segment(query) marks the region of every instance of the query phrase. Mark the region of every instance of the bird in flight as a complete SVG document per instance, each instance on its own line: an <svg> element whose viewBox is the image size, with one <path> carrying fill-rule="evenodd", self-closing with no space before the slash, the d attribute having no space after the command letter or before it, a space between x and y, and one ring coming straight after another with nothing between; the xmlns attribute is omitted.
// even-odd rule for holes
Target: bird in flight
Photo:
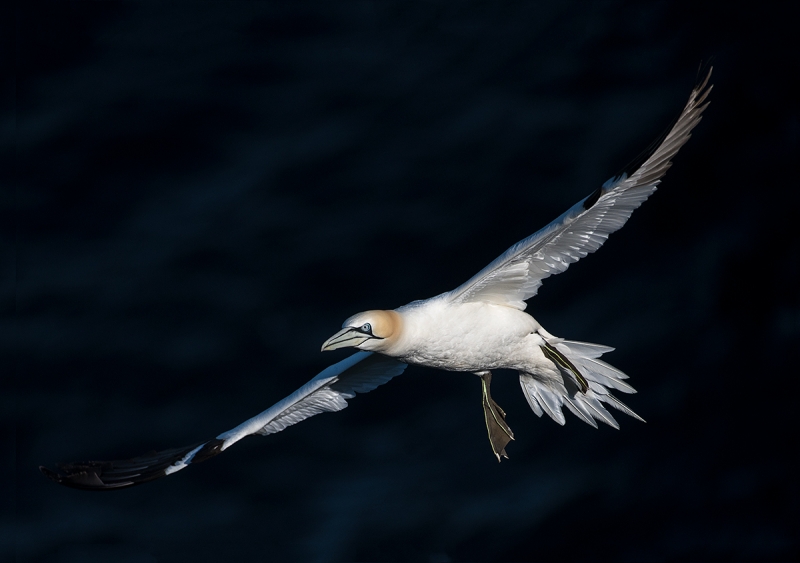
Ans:
<svg viewBox="0 0 800 563"><path fill-rule="evenodd" d="M128 487L163 477L221 453L246 436L273 434L319 413L342 410L356 393L367 393L398 375L410 364L475 374L481 379L483 411L491 448L498 460L506 456L505 447L514 438L503 411L492 398L490 391L493 369L516 369L526 401L538 416L546 414L562 426L565 422L563 407L594 428L598 421L619 428L606 406L643 420L610 392L634 393L624 373L599 359L611 347L562 339L546 331L526 310L526 300L534 296L545 277L565 271L570 264L597 250L610 234L621 228L633 212L653 193L671 164L671 159L691 135L708 103L710 69L704 80L693 89L679 117L631 173L613 177L539 231L517 243L458 288L426 300L415 301L393 310L370 310L347 318L341 329L322 345L323 351L348 347L358 349L354 354L322 371L298 390L261 413L217 437L185 447L149 453L129 460L58 463L55 470L39 467L46 476L59 484L80 489L107 490Z"/></svg>

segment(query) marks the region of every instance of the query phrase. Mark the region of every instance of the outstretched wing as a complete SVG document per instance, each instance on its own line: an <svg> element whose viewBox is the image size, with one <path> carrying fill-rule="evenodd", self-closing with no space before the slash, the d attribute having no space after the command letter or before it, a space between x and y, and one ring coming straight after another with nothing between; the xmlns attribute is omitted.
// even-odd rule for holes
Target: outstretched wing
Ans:
<svg viewBox="0 0 800 563"><path fill-rule="evenodd" d="M703 103L711 90L708 84L711 73L710 69L703 82L694 88L685 107L674 124L649 158L629 176L625 174L611 179L541 230L514 245L476 275L448 295L448 299L454 302L486 301L514 307L523 311L526 306L525 301L535 295L544 278L565 271L569 265L599 248L611 233L621 228L630 216L654 191L671 164L670 160L690 137L692 129L698 124L708 103Z"/></svg>
<svg viewBox="0 0 800 563"><path fill-rule="evenodd" d="M266 435L278 432L316 414L341 410L347 406L347 399L353 398L356 393L366 393L387 382L404 371L406 364L388 357L368 352L359 352L327 368L299 389L263 412L213 439L185 447L149 453L129 460L109 461L97 461L56 464L56 471L40 466L41 471L53 481L69 487L90 490L109 490L133 486L175 473L192 463L203 461L220 453L244 437L254 434Z"/></svg>

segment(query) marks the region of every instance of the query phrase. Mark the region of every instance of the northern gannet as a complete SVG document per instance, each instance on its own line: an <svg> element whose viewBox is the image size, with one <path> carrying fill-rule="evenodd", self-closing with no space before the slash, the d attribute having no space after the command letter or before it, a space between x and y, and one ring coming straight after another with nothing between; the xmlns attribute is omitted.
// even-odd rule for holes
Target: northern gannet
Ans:
<svg viewBox="0 0 800 563"><path fill-rule="evenodd" d="M408 363L479 375L482 385L482 404L491 447L498 460L506 456L505 447L514 435L505 421L505 413L491 398L490 387L493 369L518 370L521 387L532 410L540 417L545 413L562 426L565 422L562 406L595 428L598 420L616 428L620 427L603 404L643 420L609 392L635 393L625 374L599 359L610 347L558 338L544 329L526 310L526 300L534 296L545 277L565 271L569 265L599 248L609 235L622 227L633 211L655 191L674 156L701 119L710 90L710 69L703 82L693 89L683 111L646 160L630 174L613 177L544 228L516 244L457 289L426 300L415 301L393 310L373 310L356 314L345 321L341 329L323 344L322 351L350 347L360 350L323 371L299 389L265 411L213 439L186 447L150 453L130 460L57 464L55 471L40 466L41 472L57 483L80 489L115 489L147 482L173 473L218 454L246 436L271 434L319 413L342 410L356 393L369 392L403 372Z"/></svg>

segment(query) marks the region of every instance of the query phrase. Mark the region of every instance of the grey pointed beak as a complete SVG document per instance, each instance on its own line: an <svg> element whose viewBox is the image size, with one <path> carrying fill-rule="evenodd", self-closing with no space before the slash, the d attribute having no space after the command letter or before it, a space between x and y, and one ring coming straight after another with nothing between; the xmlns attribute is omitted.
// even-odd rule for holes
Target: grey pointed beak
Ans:
<svg viewBox="0 0 800 563"><path fill-rule="evenodd" d="M328 351L346 347L355 347L364 342L372 337L357 330L351 327L345 327L323 343L321 350L324 351Z"/></svg>

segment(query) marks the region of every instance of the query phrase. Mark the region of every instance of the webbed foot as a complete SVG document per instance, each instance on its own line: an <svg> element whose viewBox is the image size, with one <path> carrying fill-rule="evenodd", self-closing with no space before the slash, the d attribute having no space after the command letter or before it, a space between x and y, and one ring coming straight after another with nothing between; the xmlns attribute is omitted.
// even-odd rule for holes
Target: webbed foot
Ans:
<svg viewBox="0 0 800 563"><path fill-rule="evenodd" d="M501 456L509 459L505 451L505 447L510 441L514 439L513 433L505 421L506 413L493 400L490 393L490 387L492 375L489 371L476 373L481 378L482 384L482 406L483 406L488 435L492 449L498 460L501 461Z"/></svg>

